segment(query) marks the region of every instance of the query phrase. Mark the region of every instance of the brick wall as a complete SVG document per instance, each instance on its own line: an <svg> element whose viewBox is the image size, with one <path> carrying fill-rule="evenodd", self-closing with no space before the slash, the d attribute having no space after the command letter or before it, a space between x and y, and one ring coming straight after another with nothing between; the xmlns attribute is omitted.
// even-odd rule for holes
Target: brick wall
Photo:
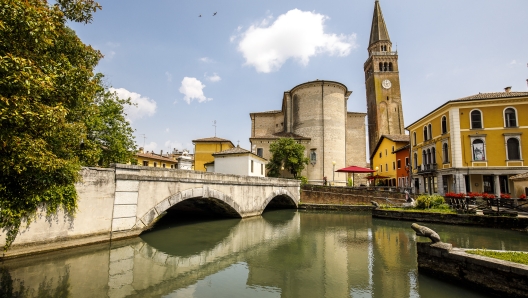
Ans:
<svg viewBox="0 0 528 298"><path fill-rule="evenodd" d="M401 203L405 201L405 194L395 192L371 190L364 188L360 189L347 187L336 187L313 185L306 185L301 187L301 196L300 200L302 204L317 204L340 205L371 205L371 201L375 201L382 204L386 203L386 198L389 198L393 202Z"/></svg>

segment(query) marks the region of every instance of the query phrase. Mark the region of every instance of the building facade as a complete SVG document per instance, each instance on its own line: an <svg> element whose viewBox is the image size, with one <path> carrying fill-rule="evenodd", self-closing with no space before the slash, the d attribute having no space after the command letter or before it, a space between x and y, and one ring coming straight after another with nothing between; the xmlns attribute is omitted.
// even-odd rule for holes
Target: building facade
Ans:
<svg viewBox="0 0 528 298"><path fill-rule="evenodd" d="M288 91L284 92L282 103L282 109L273 111L250 113L252 123L250 141L252 148L252 152L268 160L270 159L269 145L279 138L290 137L306 147L306 156L311 160L301 175L307 177L310 183L322 183L323 177L327 177L328 181L334 180L340 184L345 184L348 177L346 173L333 173L334 170L351 165L365 166L366 148L365 118L366 113L347 112L347 101L351 93L344 84L332 81L318 80L301 84Z"/></svg>
<svg viewBox="0 0 528 298"><path fill-rule="evenodd" d="M408 141L407 144L402 147L398 148L397 147L393 153L396 155L396 180L398 188L410 188L410 168L411 170L409 153L410 145Z"/></svg>
<svg viewBox="0 0 528 298"><path fill-rule="evenodd" d="M177 162L171 154L163 154L162 150L159 155L153 152L144 152L144 150L141 146L138 153L136 153L137 165L144 166L154 167L169 168L177 168Z"/></svg>
<svg viewBox="0 0 528 298"><path fill-rule="evenodd" d="M409 142L409 136L405 135L382 135L380 139L374 148L372 155L370 156L371 164L377 175L386 177L377 181L383 182L383 185L390 186L398 186L398 169L402 168L401 159L399 162L397 158L396 150L407 145Z"/></svg>
<svg viewBox="0 0 528 298"><path fill-rule="evenodd" d="M365 79L368 122L369 144L369 155L371 155L375 147L382 135L405 135L400 85L398 59L398 53L392 49L392 45L379 2L375 0L375 4L368 49L369 56L364 64Z"/></svg>
<svg viewBox="0 0 528 298"><path fill-rule="evenodd" d="M213 166L214 168L213 172L218 173L239 175L261 177L265 177L267 160L249 151L238 146L233 148L219 152L213 154L214 158ZM206 170L209 171L209 165Z"/></svg>
<svg viewBox="0 0 528 298"><path fill-rule="evenodd" d="M411 138L411 159L413 175L413 186L416 192L425 193L438 193L455 192L459 193L476 192L484 192L499 195L503 193L513 193L513 184L509 178L527 171L523 158L528 152L528 139L524 133L528 133L528 118L520 117L528 112L528 92L512 92L506 87L505 92L483 93L447 102L407 127Z"/></svg>
<svg viewBox="0 0 528 298"><path fill-rule="evenodd" d="M194 152L194 171L200 171L205 172L206 168L204 164L214 161L213 154L219 152L230 149L235 147L232 142L226 139L219 138L215 136L215 137L206 138L198 139L192 141L195 147Z"/></svg>

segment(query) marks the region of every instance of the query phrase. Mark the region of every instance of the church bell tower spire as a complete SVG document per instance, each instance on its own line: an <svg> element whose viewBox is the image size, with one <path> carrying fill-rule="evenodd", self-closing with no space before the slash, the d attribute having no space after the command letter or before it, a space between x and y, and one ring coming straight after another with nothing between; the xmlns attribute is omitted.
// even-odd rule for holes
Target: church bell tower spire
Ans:
<svg viewBox="0 0 528 298"><path fill-rule="evenodd" d="M378 0L376 0L374 8L368 50L369 56L364 65L367 102L368 127L370 156L382 135L401 135L405 134L404 129L403 114L400 87L398 60L398 53L392 50L392 44L382 12L381 7Z"/></svg>

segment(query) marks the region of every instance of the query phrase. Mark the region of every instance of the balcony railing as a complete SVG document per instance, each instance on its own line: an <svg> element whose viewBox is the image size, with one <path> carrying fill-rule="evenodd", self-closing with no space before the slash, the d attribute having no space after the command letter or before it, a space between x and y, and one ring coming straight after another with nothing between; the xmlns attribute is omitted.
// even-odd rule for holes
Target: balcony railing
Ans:
<svg viewBox="0 0 528 298"><path fill-rule="evenodd" d="M418 169L418 173L429 173L436 172L437 170L437 164L435 163L433 164L427 164L418 166L417 171Z"/></svg>
<svg viewBox="0 0 528 298"><path fill-rule="evenodd" d="M386 51L388 52L372 52L372 55L397 55L397 52L390 52Z"/></svg>

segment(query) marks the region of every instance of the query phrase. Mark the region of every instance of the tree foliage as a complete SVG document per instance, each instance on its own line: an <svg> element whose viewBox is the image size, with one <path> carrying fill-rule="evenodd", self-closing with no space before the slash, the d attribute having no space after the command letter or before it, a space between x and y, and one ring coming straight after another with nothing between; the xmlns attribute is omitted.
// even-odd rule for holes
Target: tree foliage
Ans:
<svg viewBox="0 0 528 298"><path fill-rule="evenodd" d="M12 244L23 221L28 224L40 209L51 214L61 208L72 215L75 210L77 195L73 184L79 180L79 171L82 165L108 164L112 161L124 161L131 156L123 151L134 149L130 126L123 116L123 105L130 103L107 91L102 84L102 75L97 75L92 72L102 56L100 52L82 43L73 30L66 26L67 19L87 23L92 19L92 13L101 7L93 0L60 0L53 6L42 0L5 0L0 3L0 227L6 234L5 250Z"/></svg>
<svg viewBox="0 0 528 298"><path fill-rule="evenodd" d="M281 138L270 144L270 151L272 155L271 159L266 166L268 170L268 176L273 177L280 177L282 168L288 171L295 178L300 175L302 171L310 160L305 155L305 147L297 142L292 138Z"/></svg>

